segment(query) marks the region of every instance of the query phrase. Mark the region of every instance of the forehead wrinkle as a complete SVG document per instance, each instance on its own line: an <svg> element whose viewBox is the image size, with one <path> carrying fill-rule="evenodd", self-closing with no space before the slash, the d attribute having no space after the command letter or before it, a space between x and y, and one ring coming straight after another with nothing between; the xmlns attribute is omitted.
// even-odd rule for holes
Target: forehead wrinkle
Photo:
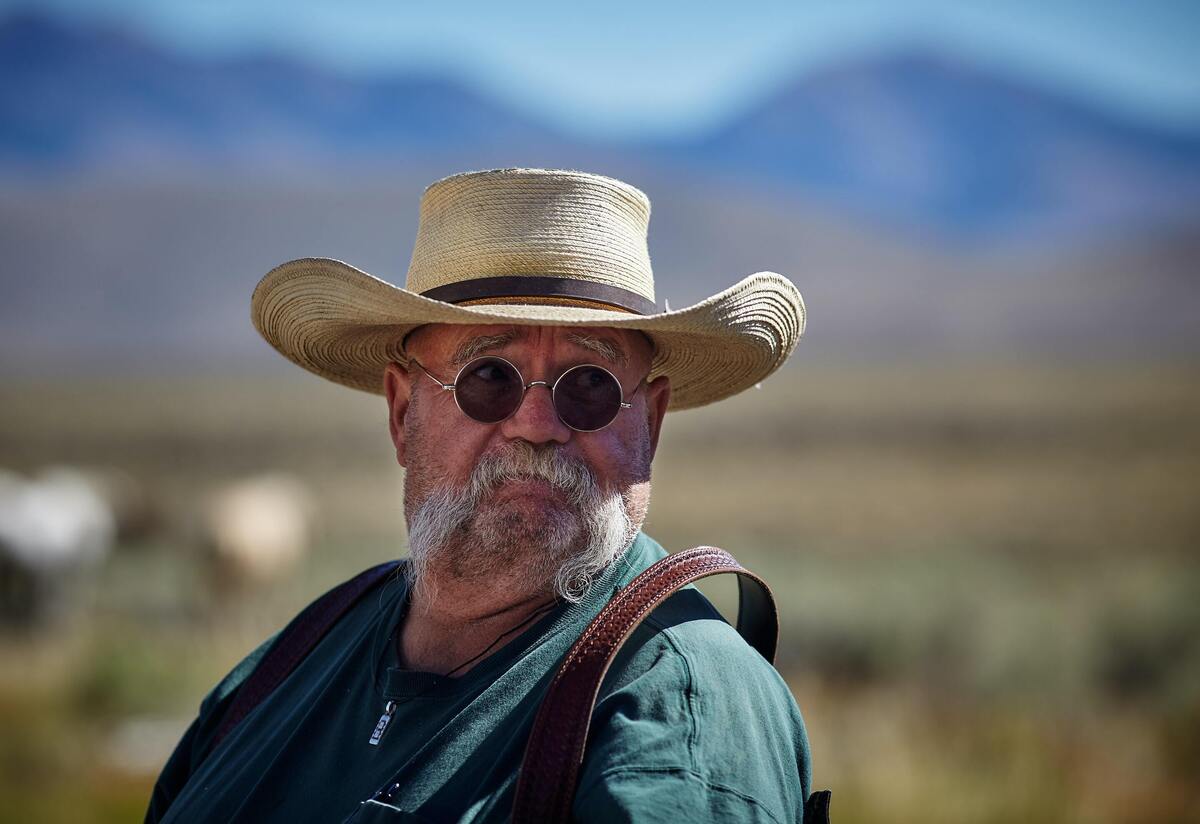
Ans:
<svg viewBox="0 0 1200 824"><path fill-rule="evenodd" d="M450 359L452 365L460 366L480 354L503 347L522 337L527 330L517 327L494 334L474 336L465 340L456 347ZM620 344L606 336L571 331L566 334L566 339L571 343L596 354L610 363L623 366L629 363L629 355Z"/></svg>

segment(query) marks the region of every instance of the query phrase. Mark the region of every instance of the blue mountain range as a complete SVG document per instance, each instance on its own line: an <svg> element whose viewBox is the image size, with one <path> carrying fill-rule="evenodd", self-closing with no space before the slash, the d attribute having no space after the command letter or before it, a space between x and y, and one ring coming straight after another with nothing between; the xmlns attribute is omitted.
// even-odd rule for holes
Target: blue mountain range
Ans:
<svg viewBox="0 0 1200 824"><path fill-rule="evenodd" d="M951 237L1084 237L1197 217L1200 200L1200 132L1174 133L1126 119L943 54L913 51L880 55L797 77L708 133L671 141L606 144L564 135L452 78L437 76L353 77L297 60L266 56L214 62L182 57L117 29L71 25L28 11L0 22L0 177L32 184L89 175L128 179L195 174L230 178L296 176L440 165L467 169L494 165L647 166L821 204L857 220L871 220Z"/></svg>
<svg viewBox="0 0 1200 824"><path fill-rule="evenodd" d="M424 184L459 170L521 165L578 168L617 176L643 188L655 203L649 238L660 304L678 308L727 287L743 274L768 269L793 277L811 308L805 350L811 357L913 358L982 355L992 358L1192 358L1200 349L1200 136L1139 123L943 53L911 50L865 57L791 79L706 132L668 141L605 142L563 133L457 79L443 76L354 77L299 60L264 55L218 61L184 57L120 30L70 25L28 12L0 22L0 328L0 376L56 370L100 374L131 369L280 367L246 319L248 297L258 277L283 260L310 255L337 257L402 285Z"/></svg>

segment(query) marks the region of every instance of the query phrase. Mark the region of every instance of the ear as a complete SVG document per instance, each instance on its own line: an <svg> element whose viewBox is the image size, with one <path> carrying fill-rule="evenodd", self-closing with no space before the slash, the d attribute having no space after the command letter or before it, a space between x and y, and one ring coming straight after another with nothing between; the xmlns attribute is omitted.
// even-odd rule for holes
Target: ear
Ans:
<svg viewBox="0 0 1200 824"><path fill-rule="evenodd" d="M387 399L389 431L396 450L396 457L399 464L405 467L405 446L406 448L404 421L409 408L412 387L410 373L396 362L391 362L385 367L384 380L385 395Z"/></svg>
<svg viewBox="0 0 1200 824"><path fill-rule="evenodd" d="M671 391L669 376L662 375L646 385L646 392L647 414L650 433L651 453L651 459L656 454L662 422L668 408Z"/></svg>

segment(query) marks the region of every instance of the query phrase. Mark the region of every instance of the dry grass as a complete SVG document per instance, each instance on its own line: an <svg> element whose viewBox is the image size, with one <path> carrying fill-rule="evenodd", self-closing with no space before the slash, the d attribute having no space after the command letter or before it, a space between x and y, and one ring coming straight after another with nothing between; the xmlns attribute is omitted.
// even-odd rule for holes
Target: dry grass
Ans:
<svg viewBox="0 0 1200 824"><path fill-rule="evenodd" d="M784 625L781 661L809 723L819 785L832 787L839 821L1193 821L1200 811L1193 778L1200 768L1200 575L1195 560L1200 538L1200 382L1191 366L934 365L810 368L800 362L755 391L710 408L670 416L657 463L649 532L672 549L706 542L725 546L768 577L780 597ZM139 815L152 777L111 755L131 719L163 718L180 725L220 674L318 591L403 547L399 472L391 461L381 400L301 377L272 380L220 378L8 385L0 389L0 466L29 470L57 462L122 468L146 485L161 516L159 530L120 550L101 571L72 622L36 639L9 638L0 649L0 820L116 821ZM204 494L225 479L267 469L295 472L319 499L318 542L308 563L277 586L214 611L184 528ZM150 762L162 741L146 739Z"/></svg>

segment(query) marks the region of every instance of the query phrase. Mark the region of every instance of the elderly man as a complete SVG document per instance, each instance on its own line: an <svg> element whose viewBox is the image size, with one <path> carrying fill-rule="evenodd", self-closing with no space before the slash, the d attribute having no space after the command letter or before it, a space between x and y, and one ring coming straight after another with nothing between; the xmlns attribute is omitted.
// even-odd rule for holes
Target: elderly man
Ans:
<svg viewBox="0 0 1200 824"><path fill-rule="evenodd" d="M523 799L559 791L559 817L585 821L799 821L810 793L809 749L798 708L778 673L692 588L661 587L623 645L604 634L621 601L639 595L640 574L667 554L640 530L650 501L651 464L666 413L725 398L764 379L789 356L803 328L803 305L794 287L782 276L762 272L687 310L656 312L646 239L650 203L639 190L610 178L576 172L506 169L451 176L426 189L406 290L329 259L292 260L269 273L255 291L251 311L257 328L285 357L330 380L386 396L391 441L405 473L404 502L411 551L405 563L371 569L323 597L246 658L211 693L158 779L147 821L493 821L546 817ZM607 643L612 648L593 705L583 705L585 748L578 765L551 753L533 770L531 730L553 746L559 742L557 703L539 713L557 671Z"/></svg>

